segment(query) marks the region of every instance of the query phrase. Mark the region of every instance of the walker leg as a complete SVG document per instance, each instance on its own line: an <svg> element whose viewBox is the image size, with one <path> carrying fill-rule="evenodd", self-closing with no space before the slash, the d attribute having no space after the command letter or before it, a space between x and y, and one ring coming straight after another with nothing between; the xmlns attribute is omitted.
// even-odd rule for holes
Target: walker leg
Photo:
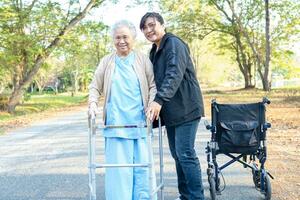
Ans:
<svg viewBox="0 0 300 200"><path fill-rule="evenodd" d="M95 155L96 131L95 119L93 117L93 119L89 117L89 139L88 144L89 162L89 180L90 200L96 200L96 174L95 170L96 168L94 164L95 162Z"/></svg>
<svg viewBox="0 0 300 200"><path fill-rule="evenodd" d="M160 191L160 200L164 200L164 193L163 191L164 187L164 183L163 176L164 172L163 157L163 146L162 137L163 133L162 132L161 121L159 117L159 152L160 168L160 181L159 185L161 186Z"/></svg>
<svg viewBox="0 0 300 200"><path fill-rule="evenodd" d="M153 184L155 180L153 179L153 175L152 171L153 169L153 165L152 148L152 126L148 124L147 128L148 132L147 136L148 152L148 161L149 165L148 169L149 179L148 186L149 184L149 199L152 200L153 200Z"/></svg>

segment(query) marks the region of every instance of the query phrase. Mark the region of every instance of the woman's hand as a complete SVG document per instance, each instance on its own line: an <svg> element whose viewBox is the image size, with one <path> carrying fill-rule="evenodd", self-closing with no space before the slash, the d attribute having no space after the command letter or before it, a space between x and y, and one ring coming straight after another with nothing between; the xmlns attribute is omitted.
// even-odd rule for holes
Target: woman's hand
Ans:
<svg viewBox="0 0 300 200"><path fill-rule="evenodd" d="M158 120L160 111L162 106L156 102L154 100L153 103L152 101L146 111L146 115L149 120L154 121L154 119Z"/></svg>
<svg viewBox="0 0 300 200"><path fill-rule="evenodd" d="M93 102L89 105L88 114L93 118L95 118L97 114L101 113L100 112L96 103L94 102Z"/></svg>

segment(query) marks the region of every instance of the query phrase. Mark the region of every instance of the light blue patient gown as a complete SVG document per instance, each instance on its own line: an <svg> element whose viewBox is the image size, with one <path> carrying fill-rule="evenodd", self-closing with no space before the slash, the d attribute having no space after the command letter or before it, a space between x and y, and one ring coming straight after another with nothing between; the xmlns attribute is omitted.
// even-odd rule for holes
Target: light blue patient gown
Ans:
<svg viewBox="0 0 300 200"><path fill-rule="evenodd" d="M133 68L134 58L134 54L133 52L124 58L116 57L115 64L115 70L112 78L112 82L110 94L106 108L106 124L109 125L145 124L145 115L139 81ZM107 164L122 164L126 163L130 164L137 163L148 163L148 158L147 135L146 128L136 129L121 128L123 129L105 129L103 133L105 138L105 159ZM106 168L105 179L105 192L106 200L149 200L149 193L148 176L149 172L148 168L136 167L138 168L121 167L123 168Z"/></svg>

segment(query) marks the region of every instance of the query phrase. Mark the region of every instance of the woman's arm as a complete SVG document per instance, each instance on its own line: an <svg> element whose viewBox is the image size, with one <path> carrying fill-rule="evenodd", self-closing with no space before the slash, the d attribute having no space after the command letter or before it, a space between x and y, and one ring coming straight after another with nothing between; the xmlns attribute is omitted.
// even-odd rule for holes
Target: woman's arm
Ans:
<svg viewBox="0 0 300 200"><path fill-rule="evenodd" d="M146 63L146 76L148 84L149 90L149 99L148 106L154 99L157 91L155 81L154 79L153 66L149 58L146 58L145 65Z"/></svg>
<svg viewBox="0 0 300 200"><path fill-rule="evenodd" d="M90 106L91 103L95 103L98 105L99 98L100 96L103 92L104 74L105 72L105 61L104 61L106 57L100 61L100 62L94 74L92 81L89 86L89 97L88 102Z"/></svg>
<svg viewBox="0 0 300 200"><path fill-rule="evenodd" d="M154 79L153 66L149 58L146 58L146 76L149 88L149 101L147 110L146 111L146 117L152 121L156 118L157 119L158 119L161 106L155 102L154 101L157 91L155 81Z"/></svg>

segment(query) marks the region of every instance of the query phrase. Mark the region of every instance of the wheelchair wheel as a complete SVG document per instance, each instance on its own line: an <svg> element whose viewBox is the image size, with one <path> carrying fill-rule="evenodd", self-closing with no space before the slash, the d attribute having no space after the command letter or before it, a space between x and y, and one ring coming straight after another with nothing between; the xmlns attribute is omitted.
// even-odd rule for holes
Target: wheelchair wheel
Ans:
<svg viewBox="0 0 300 200"><path fill-rule="evenodd" d="M212 175L211 174L208 178L210 192L211 200L216 200L216 184L214 179Z"/></svg>
<svg viewBox="0 0 300 200"><path fill-rule="evenodd" d="M264 177L264 190L265 200L271 200L271 195L272 191L271 186L270 178L267 173Z"/></svg>
<svg viewBox="0 0 300 200"><path fill-rule="evenodd" d="M256 170L252 169L252 176L254 184L256 188L260 188L260 174L259 170Z"/></svg>

